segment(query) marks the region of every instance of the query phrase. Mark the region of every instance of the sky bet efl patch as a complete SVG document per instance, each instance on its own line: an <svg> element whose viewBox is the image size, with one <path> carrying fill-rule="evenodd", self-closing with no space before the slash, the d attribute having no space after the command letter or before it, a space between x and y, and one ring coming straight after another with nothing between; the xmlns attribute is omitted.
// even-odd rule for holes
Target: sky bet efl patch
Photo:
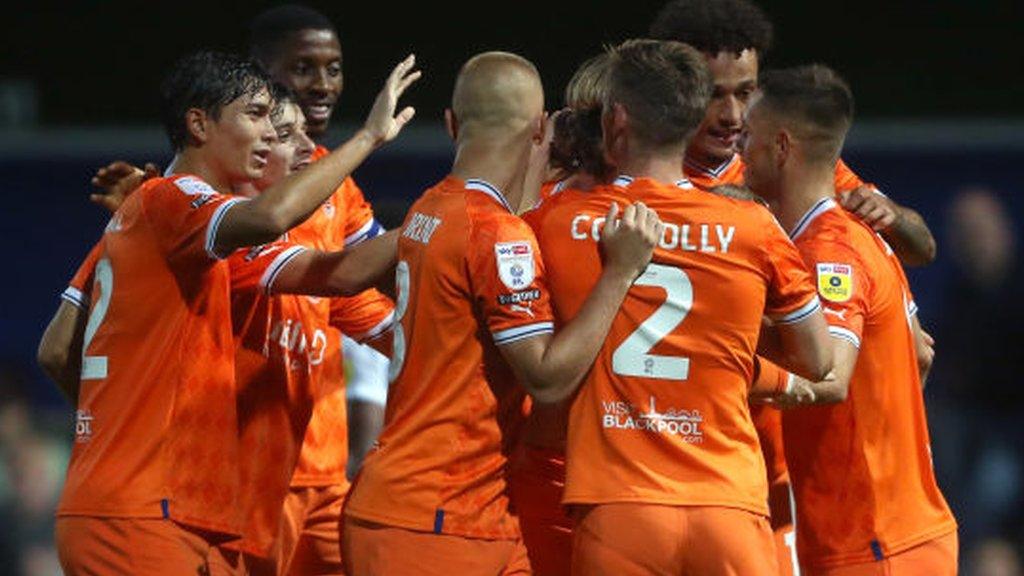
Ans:
<svg viewBox="0 0 1024 576"><path fill-rule="evenodd" d="M846 264L828 263L818 263L817 268L818 291L823 299L833 302L846 302L851 298L853 290L852 267Z"/></svg>
<svg viewBox="0 0 1024 576"><path fill-rule="evenodd" d="M495 251L499 276L504 285L515 292L532 284L535 274L532 248L529 242L523 241L519 242L507 242L495 244Z"/></svg>

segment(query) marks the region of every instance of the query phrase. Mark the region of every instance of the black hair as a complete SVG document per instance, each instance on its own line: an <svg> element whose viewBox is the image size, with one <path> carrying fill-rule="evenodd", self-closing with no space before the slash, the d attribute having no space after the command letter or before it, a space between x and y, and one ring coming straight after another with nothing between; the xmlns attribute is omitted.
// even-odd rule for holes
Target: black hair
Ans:
<svg viewBox="0 0 1024 576"><path fill-rule="evenodd" d="M337 30L328 18L320 12L306 6L294 4L284 4L266 10L258 14L252 21L250 25L250 54L265 65L277 57L283 41L290 35L302 30L329 30L337 35Z"/></svg>
<svg viewBox="0 0 1024 576"><path fill-rule="evenodd" d="M672 0L661 9L650 28L650 37L662 40L673 40L688 44L702 52L713 55L723 52L730 52L738 56L746 49L756 50L759 59L763 59L771 47L773 36L772 24L760 8L748 0Z"/></svg>
<svg viewBox="0 0 1024 576"><path fill-rule="evenodd" d="M160 115L170 142L176 151L184 148L189 143L189 133L185 120L186 111L195 108L202 109L214 119L218 119L224 106L243 96L252 97L262 90L270 88L270 78L255 61L233 54L211 51L200 51L188 55L176 62L160 84Z"/></svg>

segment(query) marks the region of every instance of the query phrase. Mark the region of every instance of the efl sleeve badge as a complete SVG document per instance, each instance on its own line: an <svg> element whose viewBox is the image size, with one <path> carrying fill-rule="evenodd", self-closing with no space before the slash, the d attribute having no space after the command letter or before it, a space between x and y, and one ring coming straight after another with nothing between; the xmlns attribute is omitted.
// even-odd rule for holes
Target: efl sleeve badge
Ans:
<svg viewBox="0 0 1024 576"><path fill-rule="evenodd" d="M823 299L833 302L846 302L852 297L853 287L852 266L846 264L830 263L817 263L817 272L818 292Z"/></svg>
<svg viewBox="0 0 1024 576"><path fill-rule="evenodd" d="M533 283L535 273L532 247L529 242L521 241L517 242L511 242L495 243L496 260L499 277L505 286L514 291L524 289Z"/></svg>

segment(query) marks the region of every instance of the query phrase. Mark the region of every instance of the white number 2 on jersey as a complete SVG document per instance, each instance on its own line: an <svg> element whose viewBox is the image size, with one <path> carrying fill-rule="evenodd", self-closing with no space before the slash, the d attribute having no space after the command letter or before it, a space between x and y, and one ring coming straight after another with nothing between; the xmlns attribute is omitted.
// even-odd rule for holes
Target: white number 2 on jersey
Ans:
<svg viewBox="0 0 1024 576"><path fill-rule="evenodd" d="M617 347L612 357L612 371L620 375L682 381L688 379L689 359L685 357L665 356L650 354L651 349L678 326L689 312L693 303L693 293L691 281L684 271L678 268L653 263L648 265L643 274L635 281L635 285L660 287L666 291L666 301Z"/></svg>
<svg viewBox="0 0 1024 576"><path fill-rule="evenodd" d="M405 260L397 263L395 275L397 299L393 332L393 349L388 374L388 380L392 383L397 377L403 368L406 352L406 345L404 331L401 322L406 312L409 302L410 278L409 265Z"/></svg>
<svg viewBox="0 0 1024 576"><path fill-rule="evenodd" d="M113 283L113 273L111 264L109 259L103 258L98 261L94 272L95 282L99 285L100 297L91 312L84 332L83 349L83 359L81 367L81 380L105 379L108 373L107 356L90 356L86 354L93 338L99 327L102 323L107 312L112 295Z"/></svg>

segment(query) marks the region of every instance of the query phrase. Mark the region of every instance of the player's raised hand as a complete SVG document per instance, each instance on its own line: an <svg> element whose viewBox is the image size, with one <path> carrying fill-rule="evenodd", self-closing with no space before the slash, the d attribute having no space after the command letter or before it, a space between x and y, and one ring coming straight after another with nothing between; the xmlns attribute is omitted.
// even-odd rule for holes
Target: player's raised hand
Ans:
<svg viewBox="0 0 1024 576"><path fill-rule="evenodd" d="M869 186L861 186L855 189L840 194L840 203L842 207L853 213L876 231L882 231L893 225L900 216L895 204L885 196L879 193Z"/></svg>
<svg viewBox="0 0 1024 576"><path fill-rule="evenodd" d="M395 138L405 125L413 118L415 111L413 107L407 106L396 114L397 105L400 97L409 86L421 77L421 71L412 69L415 65L415 55L410 55L396 66L392 71L378 95L367 118L364 128L378 146Z"/></svg>
<svg viewBox="0 0 1024 576"><path fill-rule="evenodd" d="M89 195L91 201L114 213L132 192L148 179L158 176L160 172L156 164L148 163L141 169L125 161L115 161L99 169L91 180L92 184L103 191Z"/></svg>
<svg viewBox="0 0 1024 576"><path fill-rule="evenodd" d="M619 205L613 202L606 215L605 224L601 234L601 245L604 251L606 267L621 272L632 281L645 269L651 258L654 250L664 231L663 225L656 212L641 202L637 202L626 207L619 218Z"/></svg>

